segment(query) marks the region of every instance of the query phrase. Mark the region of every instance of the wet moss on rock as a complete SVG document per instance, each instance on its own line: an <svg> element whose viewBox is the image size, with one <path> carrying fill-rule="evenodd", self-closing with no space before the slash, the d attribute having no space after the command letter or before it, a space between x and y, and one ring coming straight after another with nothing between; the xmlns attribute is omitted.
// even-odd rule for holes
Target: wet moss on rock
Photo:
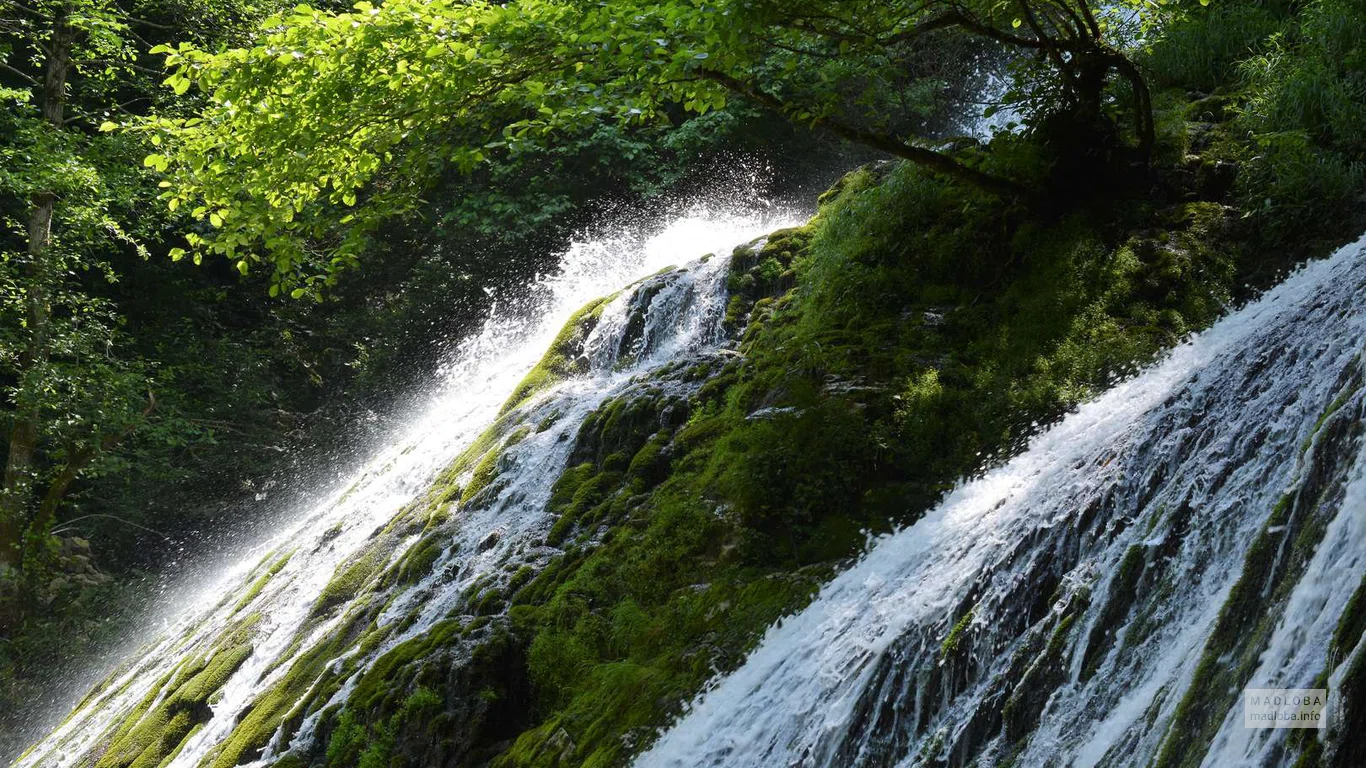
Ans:
<svg viewBox="0 0 1366 768"><path fill-rule="evenodd" d="M206 654L188 657L166 680L154 687L137 711L126 719L123 726L113 735L108 748L95 764L95 768L157 768L168 758L178 752L186 740L212 716L211 699L252 653L251 629L260 619L259 615L250 615L240 620L222 636L217 646Z"/></svg>
<svg viewBox="0 0 1366 768"><path fill-rule="evenodd" d="M531 432L530 428L524 425L513 430L497 449L488 451L473 469L469 480L460 495L461 505L468 505L480 493L492 485L500 470L500 464L506 451L520 442Z"/></svg>
<svg viewBox="0 0 1366 768"><path fill-rule="evenodd" d="M234 613L239 612L245 608L258 597L270 580L284 568L291 558L293 553L287 553L271 561L264 572L257 578L239 600L234 608Z"/></svg>
<svg viewBox="0 0 1366 768"><path fill-rule="evenodd" d="M1290 595L1313 555L1336 508L1331 495L1342 483L1334 481L1350 469L1351 449L1361 436L1361 397L1353 397L1354 408L1330 405L1309 450L1298 486L1280 501L1247 551L1242 574L1224 603L1191 682L1175 712L1163 748L1155 762L1155 768L1182 768L1198 766L1224 719L1254 671ZM1360 381L1349 382L1345 391L1357 391Z"/></svg>
<svg viewBox="0 0 1366 768"><path fill-rule="evenodd" d="M337 624L319 641L293 659L285 673L278 681L255 698L249 708L239 715L239 721L229 737L207 756L203 764L208 768L231 768L258 758L277 731L282 729L287 737L297 729L305 716L320 707L339 687L347 672L346 665L335 666L329 665L346 651L363 643L368 635L385 631L372 625L377 607L363 600L352 605Z"/></svg>
<svg viewBox="0 0 1366 768"><path fill-rule="evenodd" d="M500 414L506 414L525 401L567 377L586 371L586 366L582 358L584 343L601 318L602 312L615 296L609 296L591 301L572 316L552 343L549 349L539 362L516 387L501 409Z"/></svg>
<svg viewBox="0 0 1366 768"><path fill-rule="evenodd" d="M1088 680L1094 675L1102 661L1118 640L1119 631L1123 624L1137 595L1139 582L1144 572L1146 547L1136 544L1127 549L1117 572L1113 577L1105 603L1088 639L1080 677L1082 681Z"/></svg>

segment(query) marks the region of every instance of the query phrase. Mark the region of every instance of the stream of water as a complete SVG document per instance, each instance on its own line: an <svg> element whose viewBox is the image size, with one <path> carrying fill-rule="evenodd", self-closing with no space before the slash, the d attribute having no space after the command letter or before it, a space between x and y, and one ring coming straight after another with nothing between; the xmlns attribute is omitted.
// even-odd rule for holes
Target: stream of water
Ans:
<svg viewBox="0 0 1366 768"><path fill-rule="evenodd" d="M1284 749L1287 730L1245 728L1238 691L1190 689L1212 632L1238 579L1248 578L1256 595L1254 611L1265 611L1266 651L1254 656L1248 688L1311 688L1325 669L1340 677L1328 650L1333 630L1366 571L1366 463L1358 439L1363 415L1362 350L1366 328L1366 248L1361 242L1313 264L1172 353L1165 361L1086 405L1038 438L1017 458L958 488L920 521L877 542L861 562L832 581L809 608L772 629L742 667L718 682L637 762L639 768L691 767L996 765L1089 767L1150 765L1165 750L1201 749L1199 741L1180 742L1178 706L1188 694L1224 702L1203 764L1212 767L1289 765L1298 752ZM1245 574L1249 548L1262 535L1276 567ZM1296 570L1295 536L1323 528ZM1236 654L1214 652L1211 664L1231 668ZM1267 525L1279 505L1285 518Z"/></svg>
<svg viewBox="0 0 1366 768"><path fill-rule="evenodd" d="M562 471L579 422L600 402L661 365L707 353L721 341L719 329L725 301L725 266L731 249L775 229L800 223L802 216L752 197L692 204L661 220L611 228L567 248L555 273L536 281L518 301L501 303L477 334L461 343L447 366L439 393L400 432L403 437L378 452L359 473L324 502L288 515L280 530L169 609L150 639L15 764L24 768L54 768L92 764L125 725L174 695L174 677L188 658L210 658L250 614L251 651L210 703L211 712L162 766L189 767L210 762L248 710L343 619L345 606L323 623L311 622L321 592L369 543L430 487L437 474L493 424L502 406L574 312L591 300L617 293L586 343L588 370L518 409L521 422L545 425L505 452L505 481L463 521L427 577L394 592L380 622L403 622L368 659L426 630L462 598L469 586L507 561L549 526L544 509L552 481ZM263 765L288 748L310 742L314 717L290 735L280 734L252 765ZM644 320L627 333L632 312ZM333 697L345 699L354 678Z"/></svg>

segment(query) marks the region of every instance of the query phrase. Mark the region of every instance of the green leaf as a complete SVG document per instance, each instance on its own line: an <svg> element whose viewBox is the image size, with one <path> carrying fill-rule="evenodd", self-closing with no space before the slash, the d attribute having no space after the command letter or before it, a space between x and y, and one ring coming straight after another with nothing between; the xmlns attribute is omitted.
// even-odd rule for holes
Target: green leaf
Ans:
<svg viewBox="0 0 1366 768"><path fill-rule="evenodd" d="M118 128L118 124L111 121L105 121L100 124L98 131L103 132L112 132Z"/></svg>

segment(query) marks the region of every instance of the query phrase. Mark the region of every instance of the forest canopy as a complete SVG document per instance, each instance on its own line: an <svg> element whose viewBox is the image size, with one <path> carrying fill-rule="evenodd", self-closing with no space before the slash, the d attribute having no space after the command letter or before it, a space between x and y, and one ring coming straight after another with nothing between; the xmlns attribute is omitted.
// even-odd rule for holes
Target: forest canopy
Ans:
<svg viewBox="0 0 1366 768"><path fill-rule="evenodd" d="M901 116L932 113L951 86L1010 67L1026 121L1065 113L1104 138L1121 94L1139 159L1150 152L1153 132L1150 97L1139 70L1109 40L1121 26L1140 24L1147 2L1131 1L1102 14L1087 0L958 0L757 2L753 0L642 1L524 0L514 3L392 0L337 13L302 5L266 20L254 45L216 52L187 43L153 49L166 54L167 84L180 94L197 88L207 96L204 109L192 118L159 118L140 126L165 144L145 162L166 175L164 200L204 223L174 255L221 253L245 273L261 263L274 273L272 291L302 296L319 290L356 259L360 244L378 223L417 204L425 182L448 166L469 171L492 158L510 158L557 135L606 121L639 125L718 109L737 97L999 195L1022 195L1026 186L929 146Z"/></svg>

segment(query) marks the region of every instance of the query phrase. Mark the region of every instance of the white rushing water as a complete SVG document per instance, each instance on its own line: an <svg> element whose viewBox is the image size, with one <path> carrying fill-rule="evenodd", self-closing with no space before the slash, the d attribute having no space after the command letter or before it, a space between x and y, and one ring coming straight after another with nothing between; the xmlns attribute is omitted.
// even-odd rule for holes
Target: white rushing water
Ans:
<svg viewBox="0 0 1366 768"><path fill-rule="evenodd" d="M203 764L230 737L242 714L343 617L335 614L320 623L309 623L324 587L431 485L436 475L494 423L504 402L541 357L570 316L587 302L637 284L651 289L625 291L607 307L586 346L593 362L585 376L565 382L520 410L548 425L523 439L501 459L516 471L464 520L428 576L394 595L379 624L405 619L368 658L426 631L486 572L507 561L513 546L544 537L549 486L563 468L577 425L594 406L630 385L635 375L717 345L724 304L725 256L733 247L800 220L795 213L759 203L753 197L692 206L653 226L622 227L572 245L562 256L559 271L532 285L527 296L494 312L480 333L460 344L445 372L441 390L402 432L403 437L377 454L342 490L314 508L298 511L283 529L205 584L193 598L172 607L165 624L62 724L35 745L15 765L28 768L90 765L132 713L149 710L172 692L167 683L185 659L209 657L250 611L251 653L210 703L212 713L163 766L188 767ZM286 744L279 735L253 765L312 738L313 717ZM626 316L643 300L644 326L628 334ZM648 278L668 266L690 264L687 268ZM700 264L694 261L709 252L724 255ZM355 678L332 697L345 698Z"/></svg>
<svg viewBox="0 0 1366 768"><path fill-rule="evenodd" d="M1366 573L1366 462L1360 450L1362 347L1366 334L1365 240L1304 268L1262 298L1229 316L1145 373L1090 402L1042 435L1014 460L960 486L917 523L879 540L861 561L827 585L810 607L773 628L740 669L718 681L635 764L641 768L688 766L1148 765L1160 754L1226 598L1243 572L1249 548L1283 499L1290 499L1286 523L1265 528L1283 574L1293 536L1315 519L1324 521L1322 539L1282 601L1272 578L1260 590L1257 610L1272 611L1265 651L1254 657L1249 687L1311 687L1328 660L1328 644L1346 603ZM1244 729L1240 691L1231 702L1203 761L1212 768L1290 764L1298 753L1284 749L1287 730ZM1204 749L1194 740L1171 749Z"/></svg>
<svg viewBox="0 0 1366 768"><path fill-rule="evenodd" d="M915 524L878 540L858 563L829 583L809 608L773 627L741 668L715 682L637 762L640 767L1135 766L1152 764L1165 750L1198 749L1205 766L1277 766L1294 762L1283 730L1244 729L1237 688L1338 687L1346 664L1366 650L1331 646L1339 620L1366 573L1366 453L1361 450L1366 312L1366 239L1299 271L1275 289L1038 436L1019 457L961 485ZM288 516L279 531L174 607L144 645L15 765L25 768L73 768L93 765L268 766L283 755L318 755L321 712L348 699L385 652L448 628L478 632L481 598L508 587L512 573L542 567L555 556L548 502L589 415L611 397L640 394L657 403L684 403L702 382L688 371L733 353L722 330L729 250L799 218L787 211L724 202L690 208L653 229L619 228L567 248L558 270L500 309L454 353L438 392L393 442L324 502ZM576 374L501 414L504 404L578 309L609 295L577 338ZM229 657L244 637L250 649L182 733L155 719L159 704L180 697L187 669ZM485 444L492 470L484 486L466 466L457 514L434 496L454 486L440 475L465 449ZM273 711L267 738L233 746L253 715ZM1198 728L1178 709L1195 694L1215 713ZM145 723L151 735L174 733L174 751L129 736ZM1256 642L1211 653L1211 639L1225 623L1223 643ZM439 668L463 652L453 640L432 663ZM354 584L338 576L376 560ZM1254 590L1234 611L1240 578ZM137 751L101 758L114 743ZM430 559L405 557L435 542Z"/></svg>

